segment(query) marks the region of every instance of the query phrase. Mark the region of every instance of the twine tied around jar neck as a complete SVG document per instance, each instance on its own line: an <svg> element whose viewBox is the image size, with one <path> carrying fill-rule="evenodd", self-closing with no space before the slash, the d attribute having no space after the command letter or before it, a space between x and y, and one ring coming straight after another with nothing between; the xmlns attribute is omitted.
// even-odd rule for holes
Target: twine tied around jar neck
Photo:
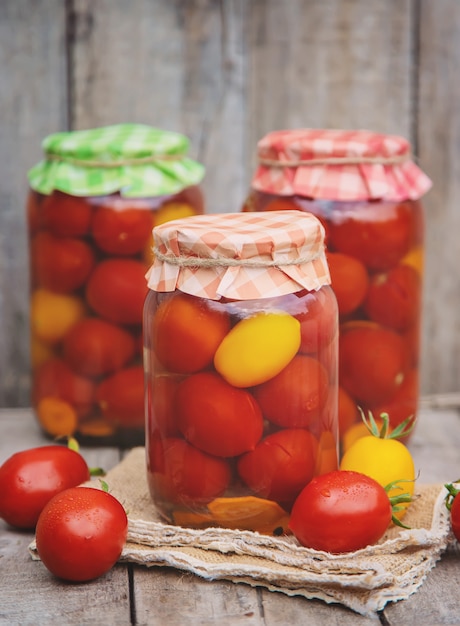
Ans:
<svg viewBox="0 0 460 626"><path fill-rule="evenodd" d="M392 165L397 165L411 160L412 156L409 152L389 157L378 156L372 157L368 156L355 156L333 157L324 156L320 158L292 160L281 161L273 159L263 158L259 158L259 164L271 167L295 167L304 166L327 165L350 165L369 164Z"/></svg>
<svg viewBox="0 0 460 626"><path fill-rule="evenodd" d="M164 254L155 246L153 250L155 257L158 261L181 267L204 268L219 267L235 267L242 266L250 268L259 268L278 267L302 265L306 263L310 263L323 255L322 249L315 255L311 254L293 259L279 260L261 260L239 259L223 257L218 259L206 257L196 257L174 256Z"/></svg>
<svg viewBox="0 0 460 626"><path fill-rule="evenodd" d="M144 157L137 157L115 161L105 161L81 159L72 157L53 154L48 153L45 158L49 161L54 161L67 163L73 165L84 167L113 168L122 167L132 165L143 165L151 163L166 161L175 161L183 159L187 155L181 154L173 154L151 155Z"/></svg>

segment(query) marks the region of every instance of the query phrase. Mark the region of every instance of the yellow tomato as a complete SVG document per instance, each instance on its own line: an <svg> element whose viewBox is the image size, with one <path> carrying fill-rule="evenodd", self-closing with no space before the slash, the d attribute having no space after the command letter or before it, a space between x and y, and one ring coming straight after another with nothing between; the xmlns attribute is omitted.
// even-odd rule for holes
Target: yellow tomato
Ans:
<svg viewBox="0 0 460 626"><path fill-rule="evenodd" d="M404 444L396 439L375 437L373 434L360 438L353 443L344 454L340 464L340 469L356 471L371 477L384 487L396 481L402 481L387 492L390 498L404 493L413 494L415 482L415 469L413 460L409 450ZM401 519L410 503L403 503L401 511L395 511L395 517Z"/></svg>
<svg viewBox="0 0 460 626"><path fill-rule="evenodd" d="M52 344L60 341L77 321L82 318L85 312L85 307L81 299L72 295L55 293L44 289L39 288L34 291L31 298L30 310L32 335L47 344Z"/></svg>
<svg viewBox="0 0 460 626"><path fill-rule="evenodd" d="M155 226L163 224L172 220L179 219L195 215L197 210L192 206L186 203L170 202L165 204L160 208L158 210L155 215Z"/></svg>
<svg viewBox="0 0 460 626"><path fill-rule="evenodd" d="M342 443L342 449L344 453L359 439L366 436L369 436L369 429L364 422L360 421L353 424L346 430L342 436L341 445ZM379 429L381 428L382 424L381 420L376 419L376 423Z"/></svg>
<svg viewBox="0 0 460 626"><path fill-rule="evenodd" d="M214 364L216 369L227 382L236 387L247 387L257 385L267 381L283 370L295 355L300 347L301 338L299 321L287 313L266 313L262 312L238 322L221 342L214 356Z"/></svg>

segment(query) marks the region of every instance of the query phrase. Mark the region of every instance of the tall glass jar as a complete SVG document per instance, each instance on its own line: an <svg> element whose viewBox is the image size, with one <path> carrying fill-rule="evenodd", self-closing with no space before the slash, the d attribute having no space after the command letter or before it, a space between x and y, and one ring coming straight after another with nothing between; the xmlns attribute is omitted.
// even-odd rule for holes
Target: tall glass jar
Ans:
<svg viewBox="0 0 460 626"><path fill-rule="evenodd" d="M152 261L152 230L155 225L176 218L203 212L203 200L199 185L205 169L187 156L188 140L182 135L136 124L121 124L108 127L49 135L43 142L44 159L29 171L30 191L28 201L31 288L30 308L32 380L32 404L41 427L51 437L73 435L85 443L107 443L129 446L144 443L144 398L142 354L142 313L146 293L145 274Z"/></svg>
<svg viewBox="0 0 460 626"><path fill-rule="evenodd" d="M356 437L367 433L359 409L378 418L383 413L388 413L391 429L417 413L419 389L419 355L424 243L424 220L420 199L432 183L411 159L410 146L405 138L366 131L301 129L271 132L258 142L258 164L243 211L301 210L313 213L322 221L326 232L327 259L339 311L339 423L342 448L346 449Z"/></svg>
<svg viewBox="0 0 460 626"><path fill-rule="evenodd" d="M282 534L286 530L291 506L301 490L314 476L338 467L337 395L337 303L331 287L324 251L324 231L319 221L311 214L288 211L255 216L241 213L192 217L154 228L155 261L147 276L150 290L145 302L144 323L147 431L146 440L147 472L151 495L164 520L189 527L219 526Z"/></svg>

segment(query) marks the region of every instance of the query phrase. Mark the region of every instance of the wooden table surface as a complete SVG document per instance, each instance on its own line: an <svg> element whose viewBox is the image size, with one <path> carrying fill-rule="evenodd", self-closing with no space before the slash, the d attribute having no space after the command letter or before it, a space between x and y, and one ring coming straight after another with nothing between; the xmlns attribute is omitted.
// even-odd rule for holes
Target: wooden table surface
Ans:
<svg viewBox="0 0 460 626"><path fill-rule="evenodd" d="M0 520L0 624L24 626L134 624L187 626L212 624L262 626L306 624L351 626L371 624L433 626L444 624L460 624L460 547L452 544L418 591L406 600L389 605L374 618L363 617L339 605L330 605L230 582L208 582L194 575L163 567L148 568L131 564L119 564L98 580L84 584L69 584L56 580L40 562L31 561L27 548L34 535L29 532L16 532ZM460 404L457 396L423 398L418 426L410 445L420 475L419 480L424 483L453 481L460 477ZM25 409L0 409L0 463L18 450L47 443L35 422L30 411ZM116 465L124 452L114 448L82 448L82 453L90 465L100 465L108 469Z"/></svg>

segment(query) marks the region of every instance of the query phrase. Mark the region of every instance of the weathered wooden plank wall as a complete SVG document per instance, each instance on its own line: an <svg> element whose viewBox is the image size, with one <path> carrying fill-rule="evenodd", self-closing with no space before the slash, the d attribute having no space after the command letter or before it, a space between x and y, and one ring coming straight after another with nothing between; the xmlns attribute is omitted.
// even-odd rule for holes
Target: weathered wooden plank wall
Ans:
<svg viewBox="0 0 460 626"><path fill-rule="evenodd" d="M427 248L422 374L422 393L460 391L460 273L457 268L460 221L460 138L458 70L460 59L460 2L452 0L185 0L0 0L0 406L28 405L28 278L24 204L27 187L26 172L41 156L40 142L49 133L69 128L78 129L124 121L141 122L183 132L191 138L193 155L208 167L204 186L210 212L237 211L249 185L257 139L270 130L283 127L318 127L367 128L404 135L412 142L421 167L434 179L434 189L426 196Z"/></svg>

